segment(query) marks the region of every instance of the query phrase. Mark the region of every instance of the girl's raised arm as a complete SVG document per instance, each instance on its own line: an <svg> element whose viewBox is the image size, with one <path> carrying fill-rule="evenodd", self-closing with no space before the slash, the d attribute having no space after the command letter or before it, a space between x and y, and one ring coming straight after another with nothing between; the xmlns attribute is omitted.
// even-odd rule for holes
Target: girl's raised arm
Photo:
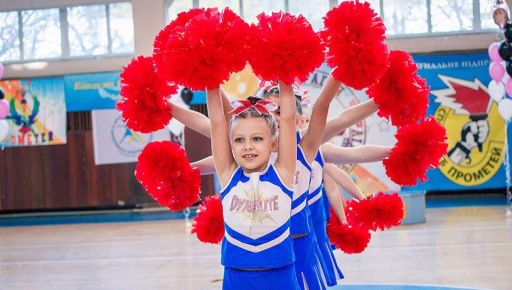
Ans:
<svg viewBox="0 0 512 290"><path fill-rule="evenodd" d="M199 168L201 176L202 175L210 175L215 173L215 168L213 159L212 155L202 159L191 163L191 166Z"/></svg>
<svg viewBox="0 0 512 290"><path fill-rule="evenodd" d="M200 113L180 106L172 103L171 103L170 98L167 102L169 107L171 108L173 117L178 121L184 124L188 128L210 139L210 120L204 115ZM226 122L228 124L231 119L231 110L233 109L226 95L221 91L223 105Z"/></svg>
<svg viewBox="0 0 512 290"><path fill-rule="evenodd" d="M341 84L340 82L336 80L330 75L326 81L318 98L314 105L308 130L301 140L301 146L304 151L308 162L312 162L313 161L322 142L324 133L329 106L332 100L340 88Z"/></svg>
<svg viewBox="0 0 512 290"><path fill-rule="evenodd" d="M359 188L353 180L351 176L349 175L343 170L333 164L328 163L324 167L324 178L326 176L334 180L338 184L346 191L355 198L359 200L365 199L366 197Z"/></svg>
<svg viewBox="0 0 512 290"><path fill-rule="evenodd" d="M353 106L348 108L342 112L335 118L326 123L322 143L324 143L328 141L347 128L363 120L368 117L374 113L378 110L378 106L374 103L373 99L364 102Z"/></svg>
<svg viewBox="0 0 512 290"><path fill-rule="evenodd" d="M322 153L324 157L326 163L333 163L337 164L344 163L357 163L376 162L388 157L392 147L385 146L367 145L363 145L355 147L341 147L330 143L326 143L321 146Z"/></svg>
<svg viewBox="0 0 512 290"><path fill-rule="evenodd" d="M325 172L323 174L323 180L327 198L329 203L335 214L342 223L347 223L347 220L344 209L343 199L339 190L338 186L334 180Z"/></svg>
<svg viewBox="0 0 512 290"><path fill-rule="evenodd" d="M167 102L169 107L171 108L173 117L178 121L182 123L187 127L200 134L210 139L210 120L204 115L200 113L180 106L172 103L168 100Z"/></svg>
<svg viewBox="0 0 512 290"><path fill-rule="evenodd" d="M297 151L295 116L296 112L294 91L292 87L284 84L283 82L279 82L279 87L280 91L279 95L280 111L279 136L278 156L276 161L275 166L284 182L286 186L293 187L295 172Z"/></svg>
<svg viewBox="0 0 512 290"><path fill-rule="evenodd" d="M216 170L222 187L226 186L232 173L236 168L236 163L232 154L231 146L230 142L228 125L225 118L220 90L218 89L207 89L207 105L210 122L212 154Z"/></svg>

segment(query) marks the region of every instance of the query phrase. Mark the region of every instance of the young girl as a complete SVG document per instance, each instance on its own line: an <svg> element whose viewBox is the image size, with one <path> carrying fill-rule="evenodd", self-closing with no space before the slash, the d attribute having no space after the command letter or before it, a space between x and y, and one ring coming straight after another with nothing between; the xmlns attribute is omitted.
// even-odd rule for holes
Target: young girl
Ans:
<svg viewBox="0 0 512 290"><path fill-rule="evenodd" d="M315 159L312 164L312 176L310 186L310 193L308 199L308 204L310 208L312 221L317 240L325 266L324 271L326 275L328 285L333 286L337 284L337 280L342 279L343 275L336 261L326 230L328 216L326 213L326 206L332 201L331 206L338 212L344 209L340 195L338 200L332 197L325 200L323 193L324 182L323 177L324 166L335 166L331 164L326 164L327 162L339 164L344 163L362 163L366 162L379 161L388 156L391 149L391 147L368 145L347 148L341 147L328 143L322 145ZM329 193L333 193L332 189Z"/></svg>
<svg viewBox="0 0 512 290"><path fill-rule="evenodd" d="M329 103L340 88L340 83L329 77L324 86L321 94L315 105L311 126L302 139L299 139L301 134L297 134L298 140L297 149L297 161L294 192L292 206L292 222L291 229L294 240L294 250L297 260L295 266L301 289L325 289L327 283L325 274L322 255L317 243L314 231L312 229L311 214L307 204L307 200L309 193L311 168L310 164L316 156L320 144L331 138L353 124L362 120L375 112L377 108L372 100L349 108L341 113L338 117L325 124ZM183 122L188 127L193 128L200 133L206 131L203 129L211 126L206 118L195 112L173 106L173 114L176 119ZM262 96L280 105L279 92L279 87L273 85L263 89ZM192 164L200 167L202 174L212 173L212 168L209 164L212 158L207 158ZM303 120L301 116L301 105L297 103L296 125L298 131ZM278 110L273 112L276 119L280 124L281 112ZM226 108L226 101L223 108ZM202 133L207 137L211 136ZM323 134L325 126L325 134Z"/></svg>
<svg viewBox="0 0 512 290"><path fill-rule="evenodd" d="M328 108L334 96L339 89L340 83L329 77L326 82L318 99L313 109L311 120L309 124L309 128L302 138L300 131L300 125L303 120L302 115L302 108L299 101L297 104L296 125L297 135L297 160L295 178L295 186L292 207L291 231L294 242L294 251L296 258L295 267L301 289L327 289L327 280L324 271L325 267L311 222L311 213L307 203L311 178L311 164L321 144L327 116ZM263 89L263 96L267 99L281 106L281 101L278 95L280 89L272 84ZM281 118L281 113L278 109L275 113L276 119L280 124Z"/></svg>
<svg viewBox="0 0 512 290"><path fill-rule="evenodd" d="M311 214L311 220L323 262L327 285L332 286L336 285L338 280L344 277L337 263L328 239L326 229L327 216L325 212L326 205L332 199L325 200L323 194L323 168L326 162L343 163L351 163L366 162L380 160L388 155L391 148L385 147L366 145L350 148L344 148L328 143L322 145L311 165L312 170L311 175L311 180L309 189L308 204ZM305 117L304 128L308 128L308 116L306 112ZM342 203L332 205L338 210ZM341 124L340 118L338 117L336 121ZM341 202L341 195L340 199L335 201ZM338 127L337 130L345 128ZM331 130L330 134L336 130Z"/></svg>
<svg viewBox="0 0 512 290"><path fill-rule="evenodd" d="M221 194L225 224L225 237L222 243L222 263L225 267L223 289L299 289L294 267L293 243L290 234L290 216L293 192L293 183L295 172L296 151L295 132L295 103L292 89L288 86L280 85L281 114L278 155L274 165L269 162L272 149L277 147L275 136L277 132L276 125L270 113L270 105L263 101L252 99L243 103L243 107L235 109L235 113L228 127L224 113L222 101L219 89L207 90L207 100L211 126L211 140L214 163L222 187Z"/></svg>

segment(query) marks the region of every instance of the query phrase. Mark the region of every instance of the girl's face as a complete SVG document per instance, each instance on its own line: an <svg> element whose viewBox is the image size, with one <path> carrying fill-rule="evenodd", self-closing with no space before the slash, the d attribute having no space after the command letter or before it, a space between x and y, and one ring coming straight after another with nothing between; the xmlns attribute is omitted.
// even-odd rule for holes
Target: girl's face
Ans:
<svg viewBox="0 0 512 290"><path fill-rule="evenodd" d="M234 157L237 163L243 168L245 173L258 172L265 170L269 161L271 151L276 149L277 143L273 138L269 127L264 118L240 118L233 124L232 133L231 145Z"/></svg>

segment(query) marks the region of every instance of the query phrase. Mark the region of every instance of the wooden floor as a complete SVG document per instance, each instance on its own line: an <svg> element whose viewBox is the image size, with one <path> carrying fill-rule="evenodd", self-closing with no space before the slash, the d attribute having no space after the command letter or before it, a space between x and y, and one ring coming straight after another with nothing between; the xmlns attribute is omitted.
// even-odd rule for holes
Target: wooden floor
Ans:
<svg viewBox="0 0 512 290"><path fill-rule="evenodd" d="M185 221L173 221L89 224L80 224L49 226L9 227L0 228L0 289L186 289L220 289L222 273L220 263L219 246L201 244L191 235L186 233ZM374 234L369 247L362 255L352 255L336 254L346 278L342 283L388 283L411 284L437 284L462 287L507 290L512 289L512 219L505 218L504 207L464 207L427 209L427 223L418 225L404 225L392 230Z"/></svg>

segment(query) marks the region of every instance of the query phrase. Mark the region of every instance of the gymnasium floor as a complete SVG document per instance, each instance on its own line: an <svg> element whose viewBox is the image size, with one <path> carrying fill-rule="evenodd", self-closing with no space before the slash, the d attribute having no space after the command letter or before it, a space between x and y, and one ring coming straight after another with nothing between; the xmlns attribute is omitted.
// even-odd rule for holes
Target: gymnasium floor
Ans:
<svg viewBox="0 0 512 290"><path fill-rule="evenodd" d="M83 216L69 224L47 221L47 225L34 225L38 222L25 222L33 226L12 226L25 218L0 217L0 265L0 289L184 289L220 289L222 272L219 262L219 246L202 244L187 232L186 222L168 214L163 221L158 213L140 215L132 214L131 222L122 222L105 216L91 215L88 220ZM360 255L345 255L338 251L336 255L346 277L336 289L358 290L363 289L426 289L443 289L435 286L417 288L412 285L441 285L466 289L492 289L507 290L512 289L512 218L506 219L504 206L500 205L469 206L426 208L427 224L403 225L395 229L374 234L367 250ZM66 220L62 217L55 220ZM87 223L79 223L85 219Z"/></svg>

